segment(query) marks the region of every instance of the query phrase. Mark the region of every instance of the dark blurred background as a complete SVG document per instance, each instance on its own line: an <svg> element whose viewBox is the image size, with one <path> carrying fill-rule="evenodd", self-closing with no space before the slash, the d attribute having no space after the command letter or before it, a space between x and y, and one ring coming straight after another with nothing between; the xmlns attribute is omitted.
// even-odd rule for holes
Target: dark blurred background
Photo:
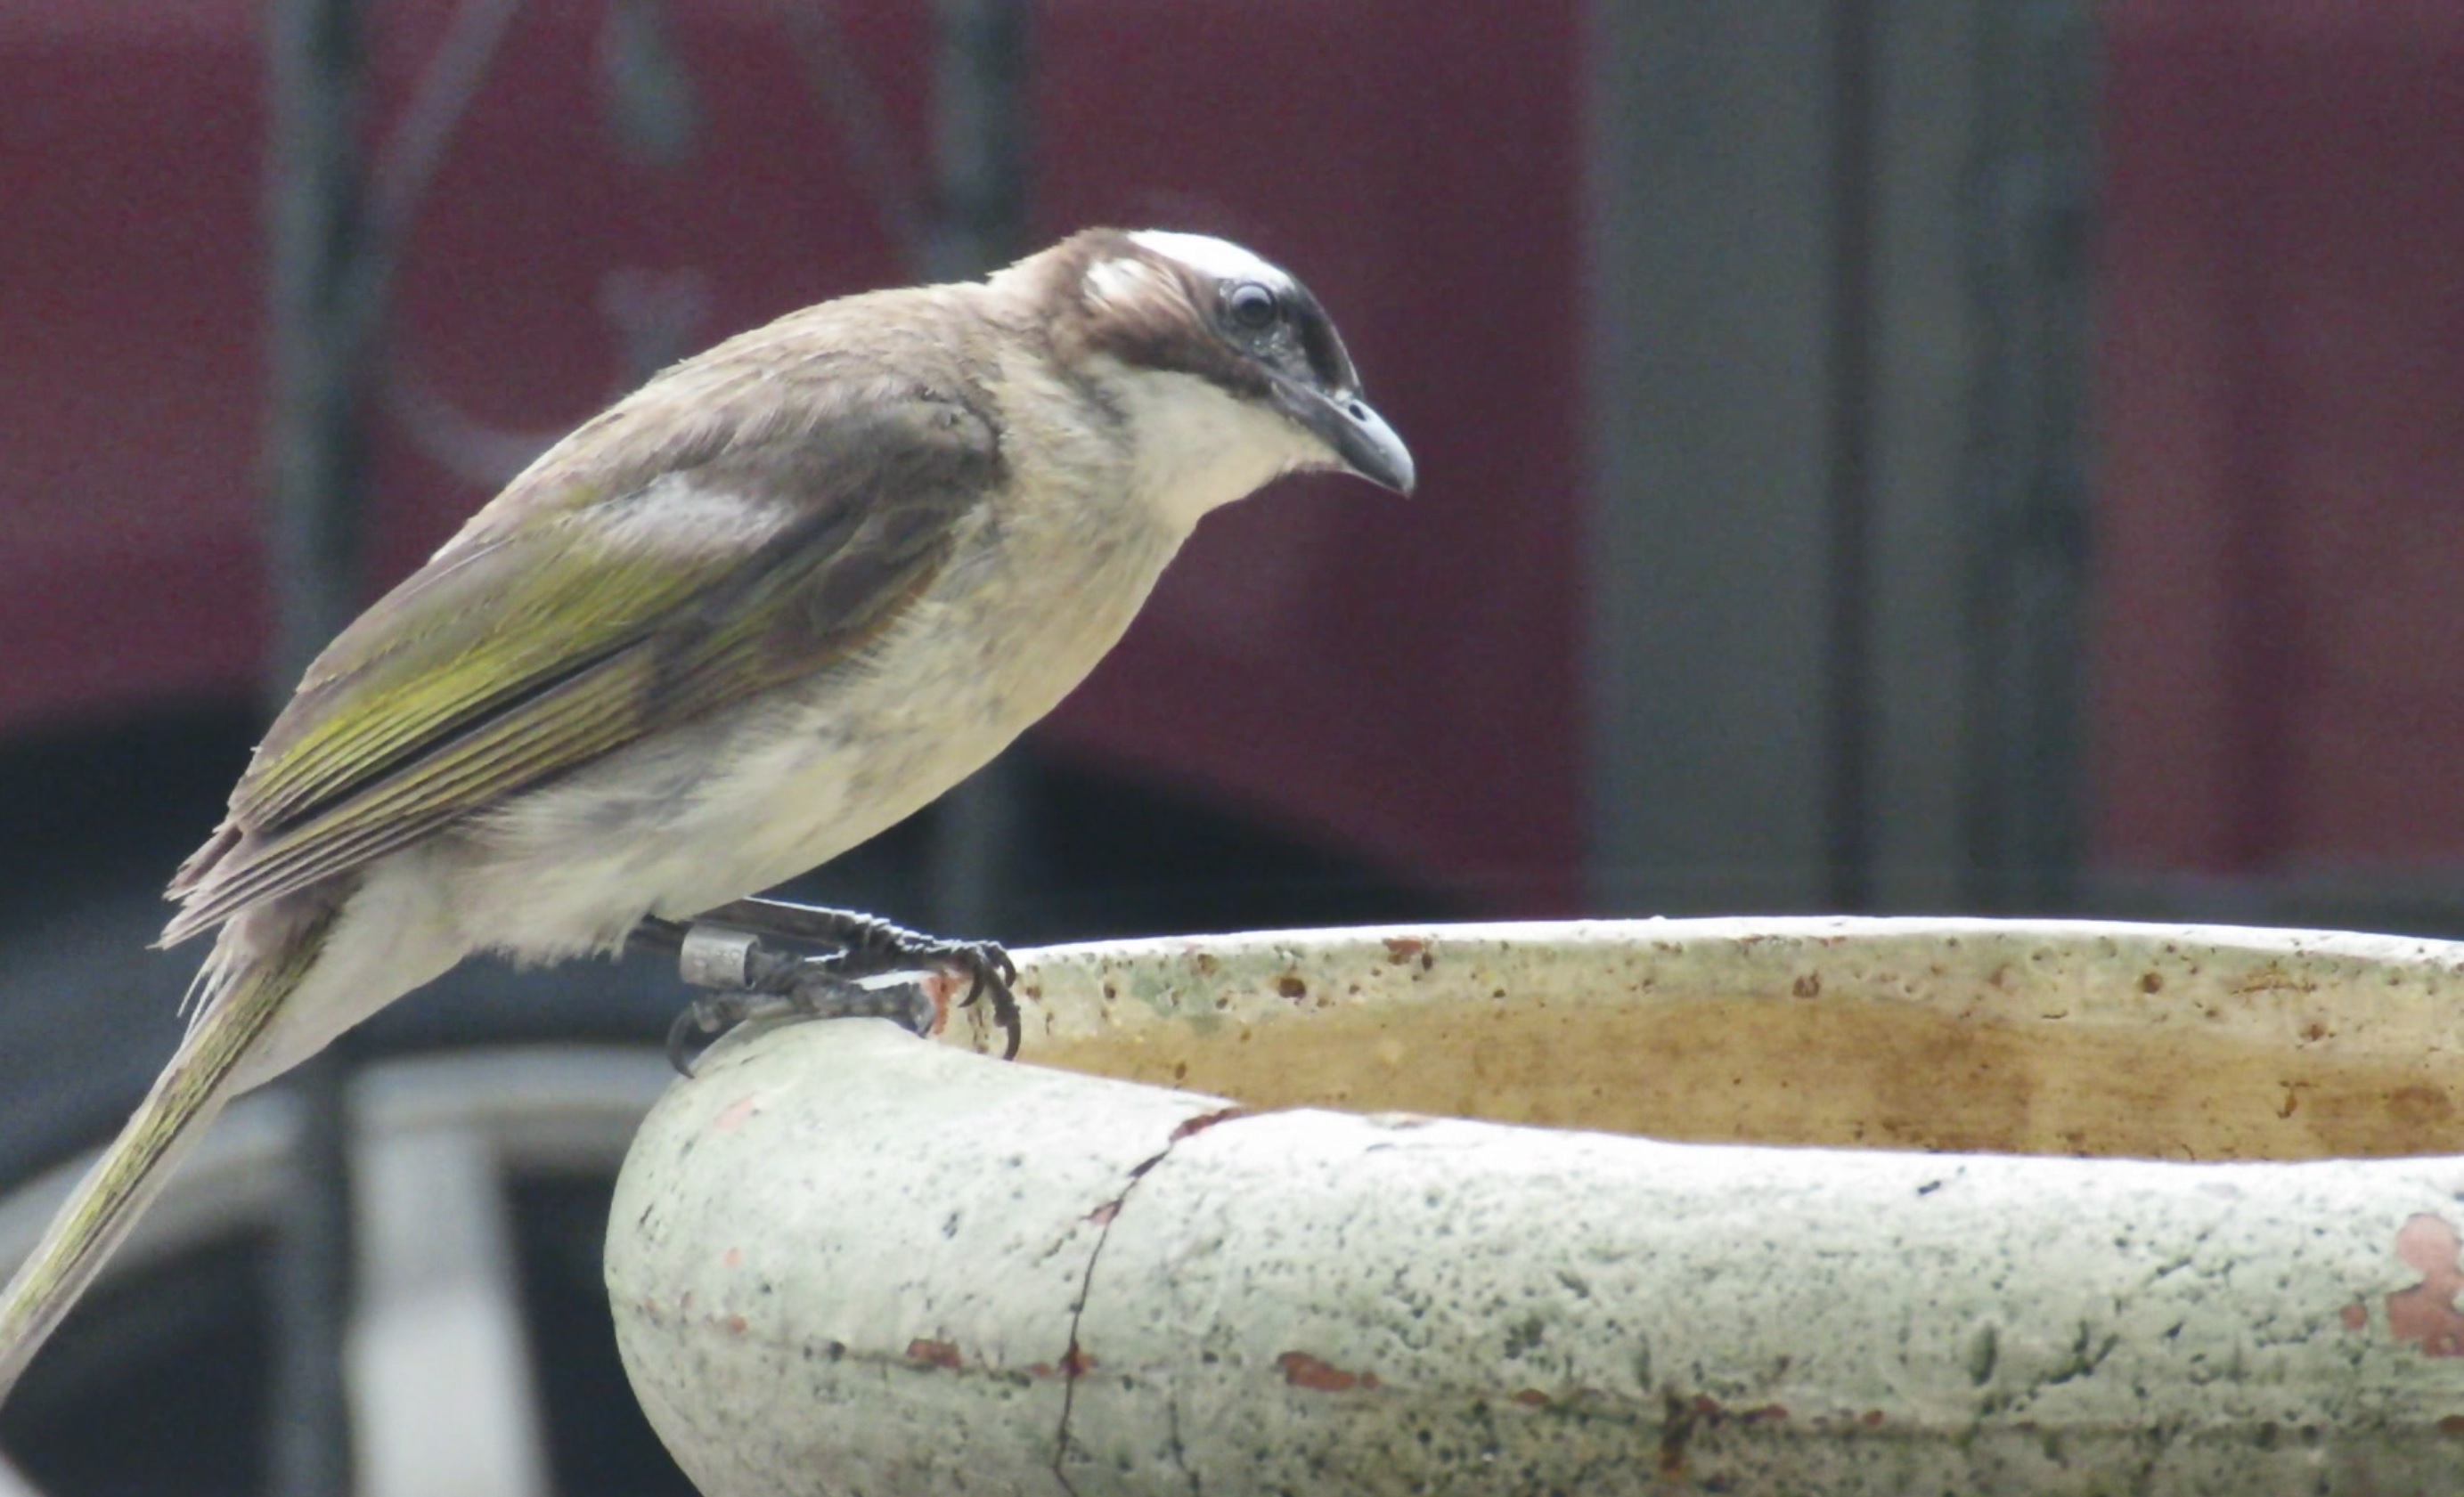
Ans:
<svg viewBox="0 0 2464 1497"><path fill-rule="evenodd" d="M2464 8L2424 4L1799 0L1720 6L1612 0L13 0L0 18L0 1196L104 1136L168 1051L192 955L148 953L163 878L209 828L274 695L341 616L414 565L530 455L659 364L802 303L926 274L965 272L1093 222L1221 232L1292 267L1330 306L1424 476L1408 504L1342 482L1289 482L1206 523L1115 658L986 781L803 885L803 892L1007 941L1404 919L1805 911L2095 914L2464 932ZM0 1421L0 1443L43 1491L316 1489L267 1252L286 1217L273 1205L160 1252L80 1319ZM452 1490L676 1489L623 1397L593 1298L602 1162L513 1167L492 1275L538 1339L596 1349L537 1358L517 1454ZM380 1020L347 1062L641 1044L679 1001L665 973L632 964L520 976L480 965ZM355 1405L362 1490L443 1489L386 1460L385 1407Z"/></svg>

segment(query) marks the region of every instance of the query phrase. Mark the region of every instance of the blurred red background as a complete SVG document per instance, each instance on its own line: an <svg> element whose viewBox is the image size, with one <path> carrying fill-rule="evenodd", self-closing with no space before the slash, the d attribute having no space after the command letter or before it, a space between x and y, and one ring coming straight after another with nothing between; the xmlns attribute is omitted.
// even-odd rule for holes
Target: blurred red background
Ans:
<svg viewBox="0 0 2464 1497"><path fill-rule="evenodd" d="M1377 3L1160 7L1077 0L1037 18L1033 205L1042 237L1092 222L1168 224L1234 235L1298 269L1336 312L1375 394L1419 451L1426 488L1406 506L1339 483L1294 483L1209 522L1118 656L1042 731L1064 751L1180 784L1509 913L1573 910L1582 889L1580 16L1570 0L1488 11ZM2450 579L2464 573L2464 8L2432 4L2210 6L2133 0L2104 13L2092 751L2093 863L2107 870L2202 873L2453 861L2464 850L2464 606ZM254 689L268 636L253 467L262 426L261 68L256 11L241 0L28 0L0 12L15 85L0 93L0 422L10 461L0 475L0 733ZM442 403L412 421L397 401L376 451L375 581L400 575L485 496L497 439L553 435L622 387L629 336L689 348L803 302L902 278L898 251L773 10L747 3L679 8L674 41L695 82L693 149L662 164L611 144L598 5L528 6L422 204L388 332L402 376ZM851 52L910 141L923 136L924 8L865 5L845 17ZM380 29L381 136L445 21L443 5L405 0Z"/></svg>

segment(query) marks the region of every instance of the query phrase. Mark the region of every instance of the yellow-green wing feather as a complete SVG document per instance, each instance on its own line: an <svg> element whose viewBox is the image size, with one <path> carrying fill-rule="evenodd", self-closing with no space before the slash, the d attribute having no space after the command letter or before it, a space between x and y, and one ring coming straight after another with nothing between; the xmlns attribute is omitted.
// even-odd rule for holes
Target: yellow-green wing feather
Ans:
<svg viewBox="0 0 2464 1497"><path fill-rule="evenodd" d="M243 785L245 812L261 822L279 822L364 778L370 766L392 763L446 727L476 718L539 681L621 646L702 588L733 558L627 554L590 540L587 512L561 515L533 531L451 560L401 607L372 611L336 642L301 687L309 698L330 683L342 686L334 708L303 720L297 732L268 740L277 750L262 757Z"/></svg>

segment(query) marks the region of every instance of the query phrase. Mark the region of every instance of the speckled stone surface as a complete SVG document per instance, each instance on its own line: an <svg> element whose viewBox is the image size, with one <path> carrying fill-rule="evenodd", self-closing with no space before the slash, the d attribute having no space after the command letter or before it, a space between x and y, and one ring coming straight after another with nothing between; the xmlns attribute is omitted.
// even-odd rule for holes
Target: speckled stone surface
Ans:
<svg viewBox="0 0 2464 1497"><path fill-rule="evenodd" d="M655 1426L711 1497L777 1492L2441 1493L2464 1490L2464 1161L2452 1157L2460 949L2430 942L2184 928L1799 921L1648 922L1273 936L1031 953L1027 1059L1154 1078L1154 1086L991 1059L858 1020L732 1036L651 1115L620 1182L606 1265L626 1362Z"/></svg>

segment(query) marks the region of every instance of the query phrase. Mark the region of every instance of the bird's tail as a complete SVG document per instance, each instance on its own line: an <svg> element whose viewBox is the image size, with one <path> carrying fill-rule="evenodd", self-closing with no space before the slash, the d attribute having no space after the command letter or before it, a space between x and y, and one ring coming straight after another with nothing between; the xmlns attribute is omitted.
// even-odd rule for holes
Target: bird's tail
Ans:
<svg viewBox="0 0 2464 1497"><path fill-rule="evenodd" d="M231 940L219 944L201 977L201 1006L176 1053L108 1149L55 1216L41 1240L0 1293L0 1401L4 1401L16 1379L234 1090L234 1074L318 959L325 923L319 920L267 952L250 954Z"/></svg>

